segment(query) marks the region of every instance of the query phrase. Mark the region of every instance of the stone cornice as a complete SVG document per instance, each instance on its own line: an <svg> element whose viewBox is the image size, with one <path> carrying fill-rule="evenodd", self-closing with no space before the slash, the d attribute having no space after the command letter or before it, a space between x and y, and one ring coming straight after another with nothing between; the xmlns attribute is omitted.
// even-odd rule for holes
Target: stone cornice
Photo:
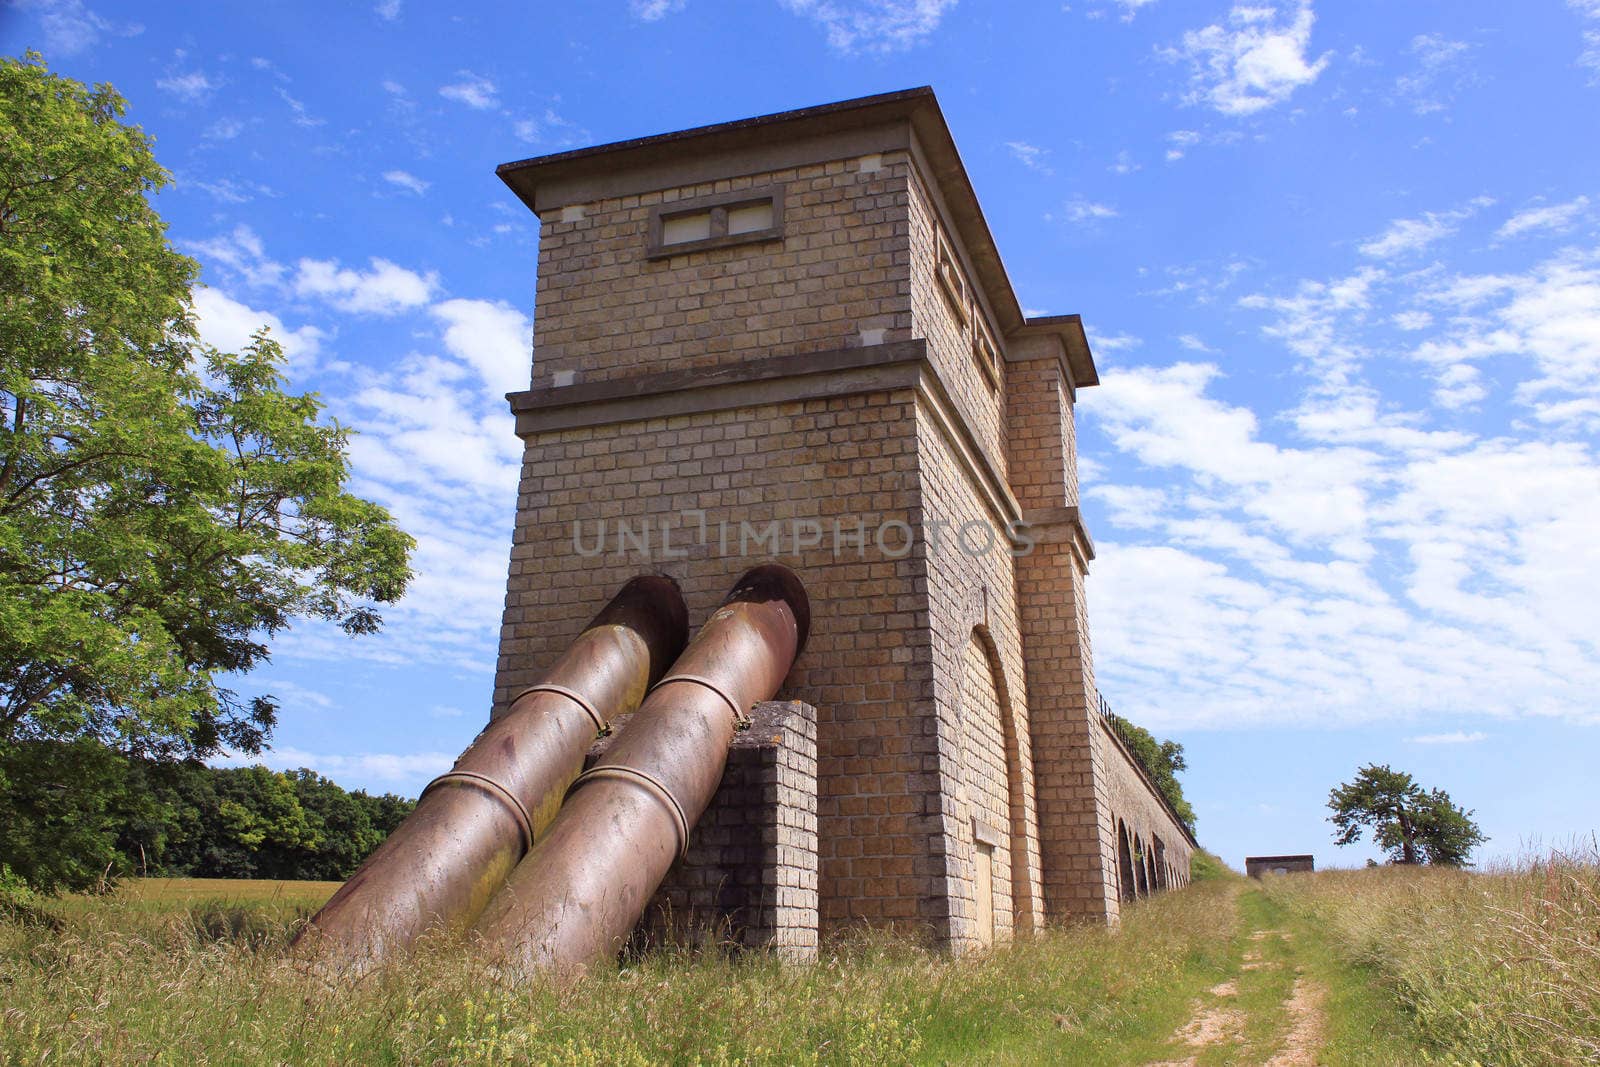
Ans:
<svg viewBox="0 0 1600 1067"><path fill-rule="evenodd" d="M1017 338L1047 336L1055 338L1060 346L1059 358L1066 378L1075 395L1077 389L1099 385L1098 374L1081 320L1081 315L1068 315L1037 317L1025 320L1023 325L1007 334L1007 341ZM1007 345L1007 360L1015 362L1023 362L1037 357L1013 355L1011 349L1016 346Z"/></svg>
<svg viewBox="0 0 1600 1067"><path fill-rule="evenodd" d="M1030 529L1034 541L1041 543L1057 543L1068 541L1078 556L1082 568L1087 572L1089 562L1096 558L1094 545L1081 517L1080 509L1075 506L1030 509L1023 514L1022 520Z"/></svg>
<svg viewBox="0 0 1600 1067"><path fill-rule="evenodd" d="M822 398L911 389L921 398L921 407L939 429L1001 528L1019 544L1013 527L1027 519L996 462L974 434L928 356L926 340L914 340L746 361L709 368L659 372L632 377L510 393L507 397L521 437L578 428L616 424ZM1060 516L1040 514L1047 527L1058 522Z"/></svg>

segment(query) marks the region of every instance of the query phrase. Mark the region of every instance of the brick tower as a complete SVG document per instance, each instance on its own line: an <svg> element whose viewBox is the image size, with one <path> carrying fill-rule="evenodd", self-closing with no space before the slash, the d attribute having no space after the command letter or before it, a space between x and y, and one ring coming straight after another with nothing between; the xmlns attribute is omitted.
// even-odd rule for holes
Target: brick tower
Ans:
<svg viewBox="0 0 1600 1067"><path fill-rule="evenodd" d="M704 618L744 566L776 558L801 574L813 605L812 637L781 695L816 707L818 903L823 931L854 923L911 925L958 949L1006 938L1057 917L1116 921L1121 898L1186 881L1192 841L1098 713L1083 583L1095 551L1078 515L1074 401L1098 377L1078 316L1024 317L932 91L917 89L504 164L498 173L541 221L532 387L509 398L525 448L496 691L500 703L534 678L623 579L645 570L668 573L681 582L694 622Z"/></svg>

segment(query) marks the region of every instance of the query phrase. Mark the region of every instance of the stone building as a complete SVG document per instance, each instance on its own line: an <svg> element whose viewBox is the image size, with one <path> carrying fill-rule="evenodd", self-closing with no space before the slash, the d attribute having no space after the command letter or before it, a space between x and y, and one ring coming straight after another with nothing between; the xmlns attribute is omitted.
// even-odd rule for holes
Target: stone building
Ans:
<svg viewBox="0 0 1600 1067"><path fill-rule="evenodd" d="M1268 874L1277 875L1315 872L1314 856L1309 854L1246 857L1246 872L1248 877L1259 879Z"/></svg>
<svg viewBox="0 0 1600 1067"><path fill-rule="evenodd" d="M509 396L524 454L496 690L499 703L529 684L628 575L655 570L677 578L698 624L747 565L774 558L800 573L813 604L811 638L779 698L815 711L815 866L810 891L823 934L851 923L911 925L956 948L986 944L1055 919L1117 920L1122 899L1187 882L1192 840L1098 712L1084 590L1095 548L1079 516L1073 405L1098 375L1078 316L1024 317L932 90L917 89L504 164L498 174L540 219L532 388Z"/></svg>

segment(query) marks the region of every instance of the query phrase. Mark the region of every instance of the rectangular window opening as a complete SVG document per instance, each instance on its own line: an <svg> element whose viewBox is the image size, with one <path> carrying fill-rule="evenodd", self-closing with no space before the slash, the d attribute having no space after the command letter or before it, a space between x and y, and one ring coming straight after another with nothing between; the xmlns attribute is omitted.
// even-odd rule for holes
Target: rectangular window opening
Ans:
<svg viewBox="0 0 1600 1067"><path fill-rule="evenodd" d="M712 217L710 211L704 211L662 218L662 245L672 245L708 239L712 234Z"/></svg>
<svg viewBox="0 0 1600 1067"><path fill-rule="evenodd" d="M973 328L972 333L973 356L987 380L992 390L998 390L1000 382L1000 371L998 353L980 309L974 307L972 313Z"/></svg>
<svg viewBox="0 0 1600 1067"><path fill-rule="evenodd" d="M729 207L727 214L727 234L732 235L747 234L772 228L773 222L773 205L771 199Z"/></svg>
<svg viewBox="0 0 1600 1067"><path fill-rule="evenodd" d="M647 258L659 258L742 244L781 239L783 235L783 200L781 187L776 187L696 198L660 206L652 210L647 241Z"/></svg>
<svg viewBox="0 0 1600 1067"><path fill-rule="evenodd" d="M941 290L960 324L964 326L968 323L967 293L963 275L942 227L936 225L935 233L936 243L936 257L935 271Z"/></svg>

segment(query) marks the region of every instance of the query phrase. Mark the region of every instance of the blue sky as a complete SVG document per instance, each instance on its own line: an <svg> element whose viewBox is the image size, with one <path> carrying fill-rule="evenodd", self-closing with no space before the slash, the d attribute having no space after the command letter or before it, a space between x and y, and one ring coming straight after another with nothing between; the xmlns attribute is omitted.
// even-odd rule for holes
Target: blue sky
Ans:
<svg viewBox="0 0 1600 1067"><path fill-rule="evenodd" d="M290 351L293 380L356 429L357 489L387 504L421 542L416 586L376 639L298 627L242 689L282 698L273 766L311 765L347 785L415 793L482 725L489 698L519 452L502 394L527 383L536 245L534 220L492 175L495 164L531 155L923 84L935 86L1024 308L1083 314L1104 382L1079 397L1085 511L1100 552L1089 583L1100 687L1119 712L1187 745L1201 840L1237 865L1247 853L1315 851L1320 863L1360 863L1368 852L1331 846L1326 791L1367 761L1391 761L1477 811L1496 857L1600 828L1594 766L1600 756L1600 546L1600 0L1360 0L1258 3L1110 0L1035 5L945 0L599 0L589 4L427 5L417 2L157 5L88 0L28 0L0 8L0 48L38 48L59 73L118 86L176 183L156 200L174 242L205 266L197 305L207 337L230 348L266 322Z"/></svg>

